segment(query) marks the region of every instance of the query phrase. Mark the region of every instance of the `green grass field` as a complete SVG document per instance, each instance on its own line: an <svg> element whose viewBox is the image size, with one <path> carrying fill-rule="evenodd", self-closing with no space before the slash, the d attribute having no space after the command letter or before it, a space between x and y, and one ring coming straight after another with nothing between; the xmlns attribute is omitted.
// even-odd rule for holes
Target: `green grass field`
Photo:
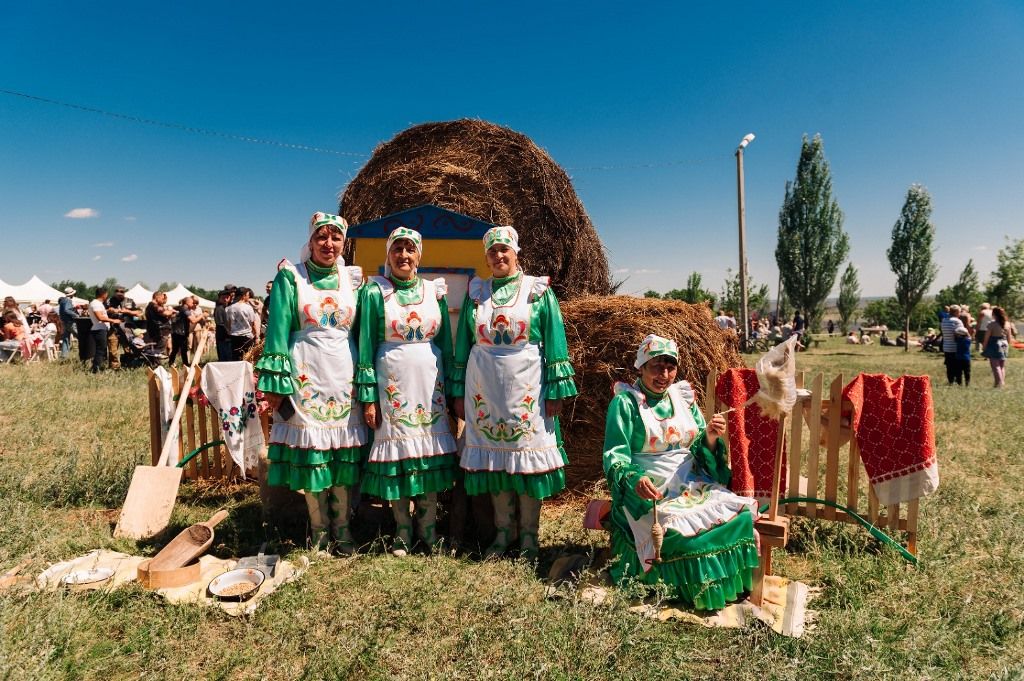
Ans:
<svg viewBox="0 0 1024 681"><path fill-rule="evenodd" d="M977 360L970 389L946 387L941 357L891 348L846 346L833 341L799 356L800 370L850 377L859 371L930 374L934 381L941 487L921 504L920 566L914 569L859 528L821 521L796 521L789 550L776 552L775 572L822 588L815 628L801 641L778 636L759 623L737 631L650 622L627 612L629 594L618 594L610 605L595 607L574 598L545 601L539 576L563 544L600 544L606 537L582 530L579 504L546 507L541 539L546 549L539 569L518 561L481 562L444 555L397 560L373 550L352 559L316 560L303 578L266 600L252 618L230 618L216 609L171 605L135 586L106 594L0 592L0 679L97 678L212 678L241 679L400 678L873 679L1024 678L1024 469L1024 365L1019 357L1010 358L1006 390L993 391L987 362ZM131 371L94 377L72 365L0 366L0 572L31 556L31 572L98 547L153 554L155 547L110 538L134 465L149 456L144 373ZM293 529L263 523L256 486L184 485L172 521L179 526L203 519L223 504L233 515L218 528L216 554L250 555L264 539L281 553L301 554Z"/></svg>

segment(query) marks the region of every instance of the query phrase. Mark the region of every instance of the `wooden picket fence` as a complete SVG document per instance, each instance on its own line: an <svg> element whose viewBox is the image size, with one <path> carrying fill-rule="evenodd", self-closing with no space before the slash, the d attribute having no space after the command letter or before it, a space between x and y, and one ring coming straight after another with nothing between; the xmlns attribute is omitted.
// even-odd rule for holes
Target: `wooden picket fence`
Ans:
<svg viewBox="0 0 1024 681"><path fill-rule="evenodd" d="M220 439L221 424L215 409L189 397L182 416L178 452L171 457L175 463L180 461L190 452L201 446ZM184 466L184 478L191 479L227 480L237 478L240 472L223 445L216 445L201 452ZM152 464L156 465L159 459L162 443L160 408L160 386L155 374L150 370L148 381L148 393L150 424L151 456ZM171 377L174 399L178 398L186 369L168 368ZM260 418L265 438L269 442L269 414L263 413ZM202 369L198 369L193 386L200 385Z"/></svg>

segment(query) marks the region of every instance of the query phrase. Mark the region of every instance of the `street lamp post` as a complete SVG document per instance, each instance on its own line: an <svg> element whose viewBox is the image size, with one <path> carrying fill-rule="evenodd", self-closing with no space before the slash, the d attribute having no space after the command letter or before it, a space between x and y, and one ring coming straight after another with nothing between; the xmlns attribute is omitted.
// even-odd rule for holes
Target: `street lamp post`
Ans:
<svg viewBox="0 0 1024 681"><path fill-rule="evenodd" d="M741 141L736 150L737 168L738 213L739 233L739 271L740 285L742 336L745 340L749 337L750 329L748 302L747 264L745 242L745 207L743 157L744 150L755 137L754 133L748 133Z"/></svg>

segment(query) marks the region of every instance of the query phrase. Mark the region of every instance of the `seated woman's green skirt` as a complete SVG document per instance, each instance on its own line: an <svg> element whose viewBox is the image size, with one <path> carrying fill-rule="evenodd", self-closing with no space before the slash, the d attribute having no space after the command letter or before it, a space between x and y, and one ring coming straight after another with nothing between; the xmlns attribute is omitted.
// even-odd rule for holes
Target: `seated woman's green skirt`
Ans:
<svg viewBox="0 0 1024 681"><path fill-rule="evenodd" d="M633 579L649 586L664 582L669 591L669 597L680 600L702 610L718 610L752 588L752 570L758 566L758 556L753 531L753 517L746 509L727 522L687 538L672 529L666 532L662 549L662 563L653 565L645 574L640 563L629 526L621 507L613 507L611 541L613 556L610 572L616 585Z"/></svg>

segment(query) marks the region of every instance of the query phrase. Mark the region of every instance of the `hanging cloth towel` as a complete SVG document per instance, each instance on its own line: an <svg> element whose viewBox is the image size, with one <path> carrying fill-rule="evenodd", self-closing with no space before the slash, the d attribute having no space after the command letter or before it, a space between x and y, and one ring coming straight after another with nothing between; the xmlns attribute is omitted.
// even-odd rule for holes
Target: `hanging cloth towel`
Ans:
<svg viewBox="0 0 1024 681"><path fill-rule="evenodd" d="M201 387L212 408L216 411L221 424L220 435L225 441L227 450L232 459L239 467L243 478L247 470L256 466L265 441L258 414L255 395L256 387L253 375L253 366L248 362L211 362L204 367L201 380Z"/></svg>
<svg viewBox="0 0 1024 681"><path fill-rule="evenodd" d="M174 397L173 384L170 373L162 365L153 371L157 380L159 389L159 413L161 433L161 444L163 445L167 437L176 407ZM176 466L177 455L168 457L167 466ZM171 446L172 453L177 447L178 433L177 433Z"/></svg>
<svg viewBox="0 0 1024 681"><path fill-rule="evenodd" d="M748 368L737 369L733 368L719 375L715 391L717 399L727 407L736 409L727 415L728 421L729 449L732 474L731 489L735 494L767 500L771 497L776 442L778 437L779 421L766 416L755 402L742 406L757 393L760 387L756 372ZM784 450L780 480L786 481L786 454Z"/></svg>
<svg viewBox="0 0 1024 681"><path fill-rule="evenodd" d="M930 380L928 376L902 376L896 379L883 374L860 374L844 388L843 397L853 403L852 427L869 480L881 505L896 504L928 495L938 488L939 479L934 432L934 413Z"/></svg>

